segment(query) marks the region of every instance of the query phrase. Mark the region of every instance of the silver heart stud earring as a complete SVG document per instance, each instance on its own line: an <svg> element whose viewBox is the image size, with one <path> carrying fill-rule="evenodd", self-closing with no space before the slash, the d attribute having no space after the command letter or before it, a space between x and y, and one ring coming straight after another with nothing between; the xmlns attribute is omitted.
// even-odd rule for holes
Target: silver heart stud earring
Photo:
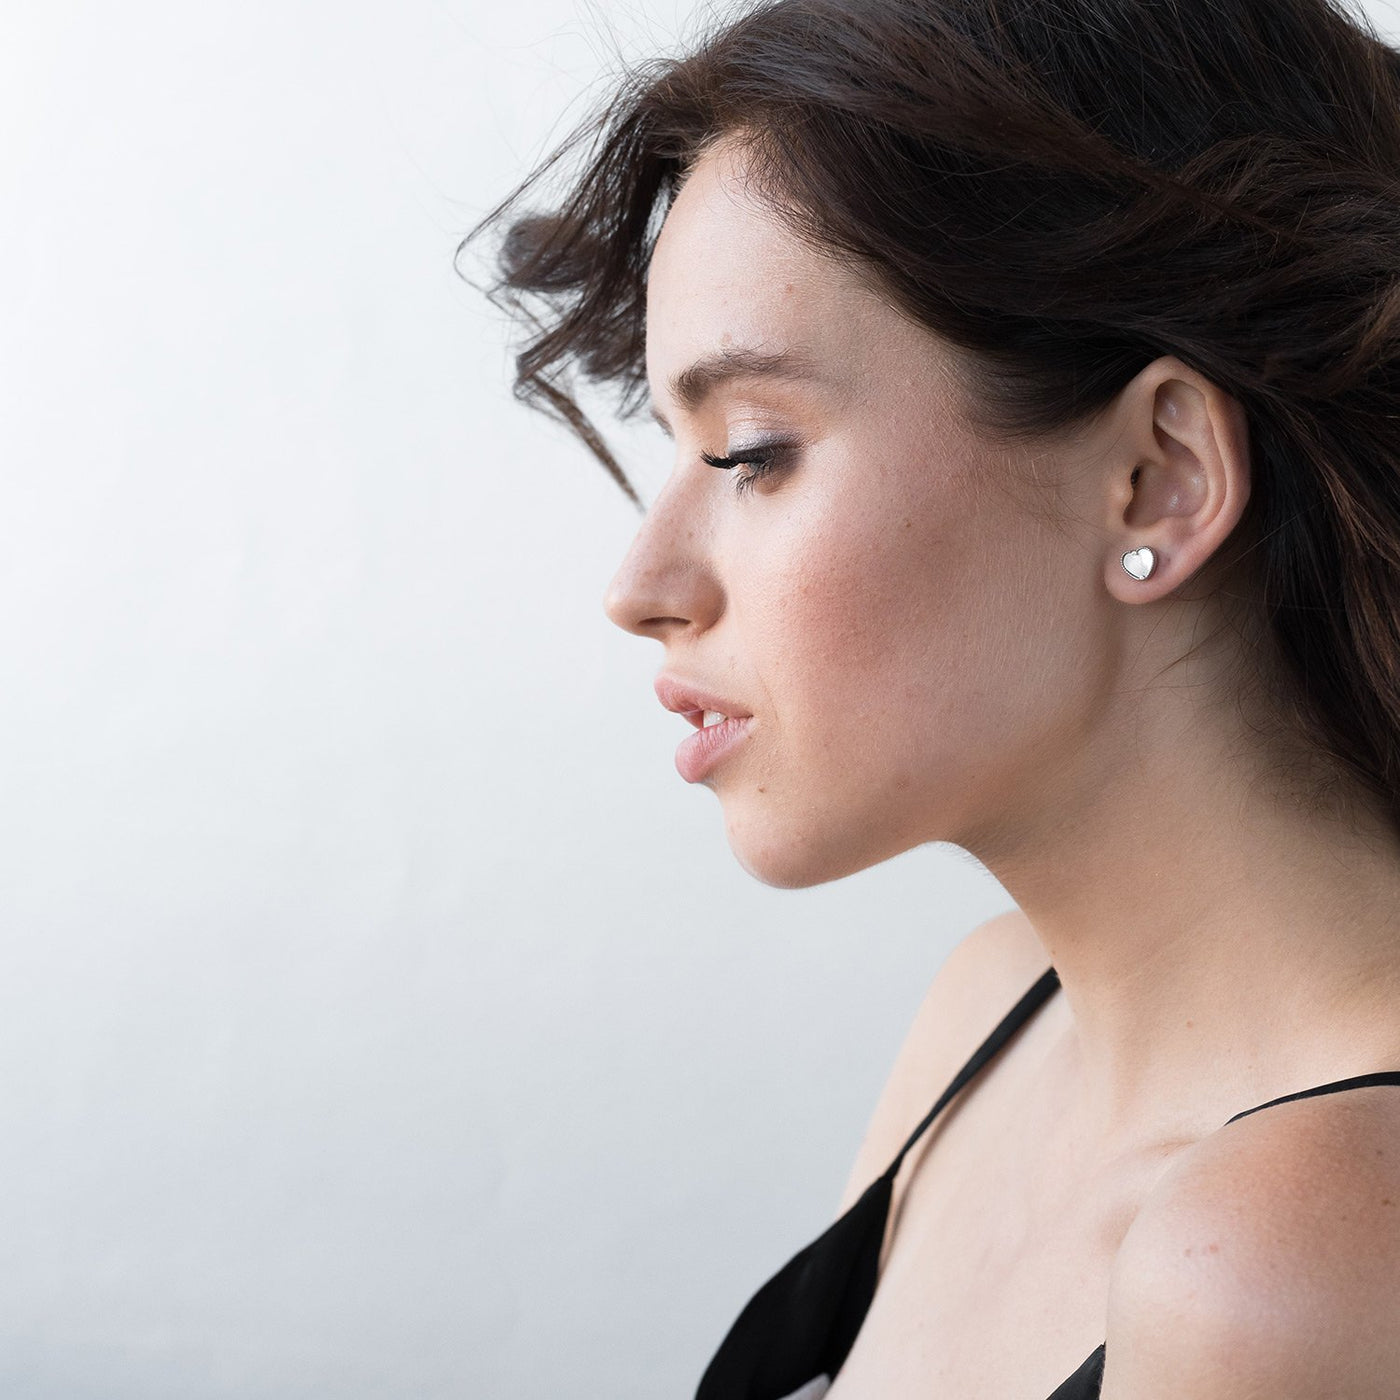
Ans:
<svg viewBox="0 0 1400 1400"><path fill-rule="evenodd" d="M1151 547L1143 546L1122 554L1122 566L1129 575L1140 581L1148 578L1154 570L1156 563L1156 553Z"/></svg>

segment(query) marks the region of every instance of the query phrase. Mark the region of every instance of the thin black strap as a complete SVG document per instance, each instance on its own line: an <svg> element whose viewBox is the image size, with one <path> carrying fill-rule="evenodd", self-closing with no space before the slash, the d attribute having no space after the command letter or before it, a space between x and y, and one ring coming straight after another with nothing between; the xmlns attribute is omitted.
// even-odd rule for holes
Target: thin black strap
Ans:
<svg viewBox="0 0 1400 1400"><path fill-rule="evenodd" d="M1053 991L1059 978L1053 967L1038 980L973 1055L891 1164L833 1224L793 1257L756 1292L737 1317L703 1374L694 1400L790 1400L793 1392L819 1376L835 1378L854 1342L877 1287L879 1259L892 1197L894 1175L910 1146L949 1101Z"/></svg>
<svg viewBox="0 0 1400 1400"><path fill-rule="evenodd" d="M987 1037L954 1078L924 1118L914 1130L883 1175L892 1179L897 1172L906 1154L922 1134L952 1099L989 1061L1024 1022L1028 1020L1059 985L1058 973L1052 965L1023 996Z"/></svg>
<svg viewBox="0 0 1400 1400"><path fill-rule="evenodd" d="M1377 1071L1331 1082L1285 1095L1239 1113L1227 1120L1227 1125L1245 1116L1282 1103L1317 1095L1380 1084L1400 1085L1400 1071Z"/></svg>

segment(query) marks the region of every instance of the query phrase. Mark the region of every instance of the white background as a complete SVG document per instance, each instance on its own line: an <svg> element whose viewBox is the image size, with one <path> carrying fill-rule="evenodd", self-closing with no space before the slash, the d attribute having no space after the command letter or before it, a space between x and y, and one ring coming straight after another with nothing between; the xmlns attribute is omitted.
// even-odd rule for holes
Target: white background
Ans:
<svg viewBox="0 0 1400 1400"><path fill-rule="evenodd" d="M575 440L510 397L511 329L452 268L458 239L585 113L619 59L670 47L695 16L691 4L477 3L5 3L0 76L0 1394L32 1400L259 1400L263 1397L685 1397L751 1290L828 1223L881 1082L929 978L963 932L1010 901L968 856L932 847L813 891L773 891L743 874L727 848L716 798L675 774L671 753L687 729L651 693L662 649L611 627L601 598L639 517ZM610 431L645 489L670 466L657 430ZM1372 2L1376 22L1400 31L1394 5Z"/></svg>

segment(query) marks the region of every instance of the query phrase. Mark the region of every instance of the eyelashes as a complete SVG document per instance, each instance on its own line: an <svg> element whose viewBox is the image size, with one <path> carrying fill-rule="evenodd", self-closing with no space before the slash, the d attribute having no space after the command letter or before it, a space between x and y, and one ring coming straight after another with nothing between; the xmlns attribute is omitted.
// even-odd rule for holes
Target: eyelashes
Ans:
<svg viewBox="0 0 1400 1400"><path fill-rule="evenodd" d="M746 449L742 449L730 455L722 456L701 452L701 459L713 467L727 470L742 466L748 467L748 471L735 474L734 485L736 494L741 495L751 490L755 481L767 475L779 466L786 450L781 444L765 444Z"/></svg>

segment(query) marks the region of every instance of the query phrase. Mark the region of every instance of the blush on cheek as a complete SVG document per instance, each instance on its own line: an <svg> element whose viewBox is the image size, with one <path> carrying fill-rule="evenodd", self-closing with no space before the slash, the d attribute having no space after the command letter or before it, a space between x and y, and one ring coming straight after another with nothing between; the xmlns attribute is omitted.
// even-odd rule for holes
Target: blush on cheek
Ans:
<svg viewBox="0 0 1400 1400"><path fill-rule="evenodd" d="M967 580L935 553L913 552L901 559L875 544L852 555L813 555L781 602L777 613L788 647L799 647L827 672L827 683L843 691L851 684L869 685L892 670L899 674L920 657L932 660L941 647L963 630L962 610L968 601L959 586Z"/></svg>

